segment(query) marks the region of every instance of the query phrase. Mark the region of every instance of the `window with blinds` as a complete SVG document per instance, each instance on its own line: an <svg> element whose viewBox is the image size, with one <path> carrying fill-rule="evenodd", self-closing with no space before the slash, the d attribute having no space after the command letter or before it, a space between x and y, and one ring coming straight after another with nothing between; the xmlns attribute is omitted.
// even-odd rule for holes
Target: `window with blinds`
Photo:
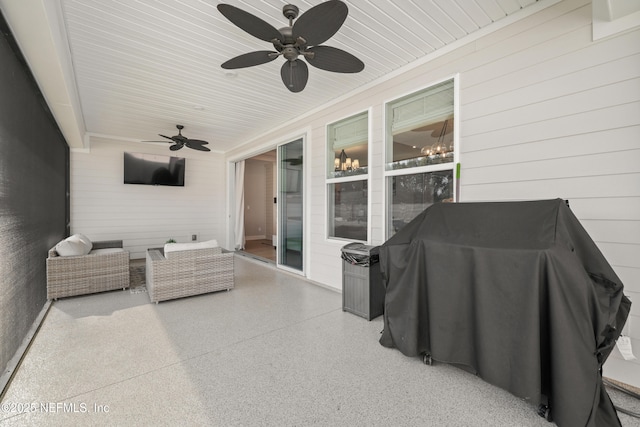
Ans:
<svg viewBox="0 0 640 427"><path fill-rule="evenodd" d="M368 241L368 226L369 222L368 199L369 193L368 188L369 126L369 115L367 111L328 125L327 130L327 231L328 238L362 241Z"/></svg>
<svg viewBox="0 0 640 427"><path fill-rule="evenodd" d="M368 111L329 125L327 129L328 143L327 177L332 178L357 175L367 174L368 164Z"/></svg>
<svg viewBox="0 0 640 427"><path fill-rule="evenodd" d="M386 170L391 170L453 162L454 146L454 81L451 79L387 104L387 115L388 121L387 130Z"/></svg>
<svg viewBox="0 0 640 427"><path fill-rule="evenodd" d="M392 236L433 203L444 202L451 202L455 200L455 185L454 172L456 157L454 118L455 114L455 92L454 79L449 79L420 91L388 103L386 109L385 181L387 218L386 231L387 238Z"/></svg>

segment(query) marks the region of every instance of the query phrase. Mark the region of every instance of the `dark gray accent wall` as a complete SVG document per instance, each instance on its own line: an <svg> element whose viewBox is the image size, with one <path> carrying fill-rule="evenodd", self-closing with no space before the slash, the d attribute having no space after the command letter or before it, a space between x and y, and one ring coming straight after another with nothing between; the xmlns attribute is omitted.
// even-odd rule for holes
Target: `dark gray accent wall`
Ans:
<svg viewBox="0 0 640 427"><path fill-rule="evenodd" d="M46 259L48 249L68 234L69 214L69 149L42 96L11 34L4 17L0 14L0 291L0 373L4 373L9 362L20 346L46 301Z"/></svg>

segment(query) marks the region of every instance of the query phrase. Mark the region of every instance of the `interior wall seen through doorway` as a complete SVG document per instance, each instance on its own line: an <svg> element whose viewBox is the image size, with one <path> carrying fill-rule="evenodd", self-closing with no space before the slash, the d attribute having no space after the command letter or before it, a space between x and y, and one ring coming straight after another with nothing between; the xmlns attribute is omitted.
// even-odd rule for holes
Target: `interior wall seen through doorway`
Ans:
<svg viewBox="0 0 640 427"><path fill-rule="evenodd" d="M245 160L245 183L244 187L245 201L245 234L247 240L266 239L271 240L273 236L277 234L276 217L276 205L275 201L276 193L276 183L275 150L273 150L273 160L270 154L268 153Z"/></svg>

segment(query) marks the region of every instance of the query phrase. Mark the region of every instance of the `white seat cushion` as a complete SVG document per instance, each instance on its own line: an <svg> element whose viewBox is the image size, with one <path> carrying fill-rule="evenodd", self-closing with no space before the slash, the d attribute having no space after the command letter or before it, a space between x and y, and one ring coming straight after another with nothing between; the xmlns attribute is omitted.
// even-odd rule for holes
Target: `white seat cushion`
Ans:
<svg viewBox="0 0 640 427"><path fill-rule="evenodd" d="M209 248L213 248L218 247L217 240L211 240L202 242L182 243L169 243L164 245L164 251L165 255L170 252L183 251L188 250Z"/></svg>
<svg viewBox="0 0 640 427"><path fill-rule="evenodd" d="M100 249L95 249L90 252L90 254L102 254L115 253L124 252L124 248L104 248Z"/></svg>

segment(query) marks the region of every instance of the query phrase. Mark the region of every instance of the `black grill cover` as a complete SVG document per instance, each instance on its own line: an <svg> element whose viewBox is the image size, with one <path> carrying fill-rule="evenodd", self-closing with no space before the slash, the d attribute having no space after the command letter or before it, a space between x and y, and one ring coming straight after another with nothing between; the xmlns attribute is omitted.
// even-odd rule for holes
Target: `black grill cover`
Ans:
<svg viewBox="0 0 640 427"><path fill-rule="evenodd" d="M385 288L384 330L380 342L387 347L395 347L409 357L429 352L434 360L458 365L477 374L485 380L537 405L548 404L554 421L560 426L619 426L620 421L602 383L601 367L612 350L629 313L631 303L623 294L623 284L563 200L486 203L440 203L432 205L380 247L380 264Z"/></svg>

